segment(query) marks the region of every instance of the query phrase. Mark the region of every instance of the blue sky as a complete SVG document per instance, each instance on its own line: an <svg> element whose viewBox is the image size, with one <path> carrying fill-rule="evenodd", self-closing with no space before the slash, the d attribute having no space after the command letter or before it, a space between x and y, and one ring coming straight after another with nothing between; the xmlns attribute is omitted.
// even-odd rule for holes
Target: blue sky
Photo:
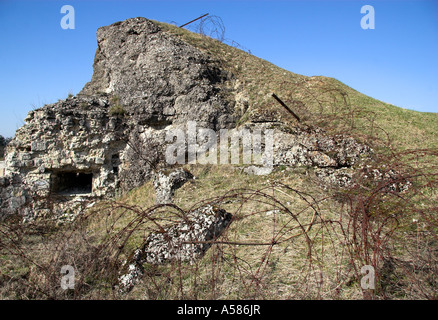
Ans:
<svg viewBox="0 0 438 320"><path fill-rule="evenodd" d="M91 78L94 55L97 46L95 36L97 28L132 17L140 16L161 21L182 24L205 13L221 17L226 29L225 37L236 41L256 55L292 72L310 76L319 75L333 77L361 92L380 100L405 108L427 112L438 112L438 1L398 1L394 0L366 1L310 1L278 0L264 1L227 1L219 0L185 1L181 0L165 1L142 0L132 1L93 1L65 0L39 1L0 0L0 136L13 136L30 110L66 98L69 93L77 94ZM68 4L75 8L75 30L65 30L61 28L60 21L64 15L60 11L62 6ZM362 30L360 23L363 16L360 11L362 5L373 5L375 12L375 29Z"/></svg>

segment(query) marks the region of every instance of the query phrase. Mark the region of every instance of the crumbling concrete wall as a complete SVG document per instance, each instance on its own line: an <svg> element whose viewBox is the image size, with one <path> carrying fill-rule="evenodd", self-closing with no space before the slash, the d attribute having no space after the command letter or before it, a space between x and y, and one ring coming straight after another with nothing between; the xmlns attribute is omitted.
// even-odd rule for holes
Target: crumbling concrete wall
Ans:
<svg viewBox="0 0 438 320"><path fill-rule="evenodd" d="M198 127L212 129L219 133L220 129L233 129L242 110L242 103L235 77L223 68L220 63L197 48L170 34L162 31L158 24L144 18L134 18L97 29L97 49L93 66L93 76L79 94L29 112L24 126L17 130L15 137L8 145L5 160L5 183L9 186L2 190L2 201L11 204L0 208L0 216L19 212L20 203L30 203L38 212L32 195L36 193L40 199L57 193L67 197L86 194L86 198L112 197L121 191L126 192L152 178L151 172L159 159L151 160L150 143L152 139L158 139L158 145L164 146L165 131L175 127L183 127L190 121L196 122ZM272 165L305 166L340 168L353 166L369 149L348 137L328 137L320 129L296 127L292 128L275 128ZM261 130L276 123L273 119L264 123L262 118L251 126ZM266 172L253 167L250 172Z"/></svg>
<svg viewBox="0 0 438 320"><path fill-rule="evenodd" d="M4 161L0 161L0 177L3 177L5 172L5 163Z"/></svg>
<svg viewBox="0 0 438 320"><path fill-rule="evenodd" d="M187 218L167 228L162 232L150 233L142 247L137 249L131 259L127 262L126 273L122 274L119 279L119 285L121 290L128 291L135 285L144 273L143 264L164 264L172 261L187 262L192 263L201 258L214 242L230 224L232 220L232 215L224 210L211 205L207 205L187 213Z"/></svg>
<svg viewBox="0 0 438 320"><path fill-rule="evenodd" d="M90 196L97 198L115 196L121 184L124 192L143 183L150 178L149 167L138 161L139 153L130 151L129 142L137 143L135 131L141 132L141 142L149 141L148 131L161 129L172 124L178 125L190 120L198 121L202 126L216 129L231 127L235 124L234 103L223 98L219 91L229 79L230 75L218 67L218 62L213 60L198 49L160 30L157 24L144 18L134 18L97 29L98 48L95 56L92 79L79 94L29 112L24 126L19 129L7 149L5 175L14 178L7 180L24 190L26 201L33 202L26 190L38 189L40 196L50 196L54 193L79 194L90 188L83 185L83 178L92 176ZM78 178L78 191L72 186L64 188L58 185L68 176L73 179ZM8 193L7 199L15 198L14 194ZM0 211L0 216L11 212Z"/></svg>

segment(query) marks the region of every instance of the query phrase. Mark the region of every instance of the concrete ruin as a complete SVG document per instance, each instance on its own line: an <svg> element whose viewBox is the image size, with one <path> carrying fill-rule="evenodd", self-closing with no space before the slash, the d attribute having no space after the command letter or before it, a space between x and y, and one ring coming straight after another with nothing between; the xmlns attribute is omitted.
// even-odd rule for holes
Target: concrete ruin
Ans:
<svg viewBox="0 0 438 320"><path fill-rule="evenodd" d="M0 161L0 177L3 177L4 175L5 168L5 164L4 161Z"/></svg>
<svg viewBox="0 0 438 320"><path fill-rule="evenodd" d="M174 261L192 263L204 255L214 242L230 224L233 216L224 210L211 205L207 205L188 212L184 219L159 232L154 232L150 233L142 247L137 249L132 256L126 263L126 272L119 277L119 286L122 291L129 291L144 274L143 265L146 263L154 265L158 265Z"/></svg>
<svg viewBox="0 0 438 320"><path fill-rule="evenodd" d="M161 30L158 24L144 18L134 18L97 29L97 48L94 61L92 78L78 94L29 112L24 126L18 129L14 138L8 145L5 160L4 177L0 178L0 218L16 213L29 218L37 216L47 208L47 197L55 197L59 203L86 199L91 200L110 198L140 185L149 180L159 158L151 159L151 141L156 141L155 146L162 146L166 130L183 126L189 121L195 121L199 126L217 131L224 128L232 130L243 113L241 106L244 94L236 88L237 79L210 56L174 35ZM316 166L322 168L343 168L351 166L370 150L348 137L328 137L320 130L284 129L280 123L275 129L274 146L274 165L303 166ZM261 129L275 124L268 122L246 123L248 127Z"/></svg>
<svg viewBox="0 0 438 320"><path fill-rule="evenodd" d="M67 200L79 197L94 199L113 197L121 190L125 192L144 183L150 177L151 167L132 147L146 145L168 127L181 125L190 120L196 121L205 127L216 129L233 127L236 117L233 104L218 93L222 84L228 80L229 75L218 67L218 63L212 60L196 48L160 30L158 25L144 18L135 18L97 29L97 49L93 66L93 77L79 94L32 111L26 117L24 126L18 129L13 140L9 143L5 160L5 177L0 181L1 193L0 216L17 213L27 216L36 216L39 206L35 199L53 196Z"/></svg>

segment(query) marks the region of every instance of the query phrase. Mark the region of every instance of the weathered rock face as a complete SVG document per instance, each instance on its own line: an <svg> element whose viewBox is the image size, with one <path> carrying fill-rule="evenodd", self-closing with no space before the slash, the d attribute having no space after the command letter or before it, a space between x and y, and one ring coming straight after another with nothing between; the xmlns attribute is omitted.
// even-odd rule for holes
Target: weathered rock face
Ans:
<svg viewBox="0 0 438 320"><path fill-rule="evenodd" d="M328 135L319 129L311 128L304 130L296 127L294 132L286 132L278 131L275 136L274 153L274 165L304 166L326 168L339 168L350 167L358 163L362 157L366 157L370 154L371 150L368 146L359 143L354 139L345 135L333 136Z"/></svg>
<svg viewBox="0 0 438 320"><path fill-rule="evenodd" d="M1 215L12 213L27 203L32 206L26 208L26 215L35 215L31 207L37 207L36 198L43 198L52 195L64 196L79 195L92 197L113 196L116 189L118 165L117 161L126 145L124 141L128 133L126 125L119 116L109 116L108 111L111 104L106 96L95 95L87 97L72 97L30 112L25 120L26 124L17 130L15 138L11 141L6 158L6 177L9 181L9 188L15 191L10 192L7 200L2 199L10 204L2 206Z"/></svg>
<svg viewBox="0 0 438 320"><path fill-rule="evenodd" d="M175 190L179 188L190 179L194 176L189 172L182 169L178 169L171 172L165 172L168 170L161 170L157 172L154 176L153 183L156 194L156 203L161 204L172 203L172 201Z"/></svg>
<svg viewBox="0 0 438 320"><path fill-rule="evenodd" d="M5 166L4 161L0 161L0 177L3 177L4 175Z"/></svg>
<svg viewBox="0 0 438 320"><path fill-rule="evenodd" d="M178 261L193 262L203 256L207 250L211 247L213 241L221 235L231 222L232 218L231 214L222 209L208 205L192 211L187 214L186 219L169 227L162 232L151 233L147 238L144 245L140 248L136 250L131 260L127 262L127 272L119 277L120 288L127 291L133 287L138 280L143 274L143 264L161 264L173 261Z"/></svg>
<svg viewBox="0 0 438 320"><path fill-rule="evenodd" d="M64 101L49 105L41 109L30 112L26 119L26 125L20 128L12 142L6 160L8 167L9 173L23 174L29 187L47 187L47 192L70 192L81 193L81 187L86 194L87 188L91 187L96 197L106 193L109 181L115 181L115 172L112 160L116 158L125 146L126 127L121 118L108 116L109 101L103 97L84 97L82 98L69 98ZM69 184L69 180L77 179L79 184Z"/></svg>
<svg viewBox="0 0 438 320"><path fill-rule="evenodd" d="M144 246L141 251L140 259L148 263L157 264L161 264L175 259L190 262L196 260L204 254L211 245L208 241L216 239L231 222L232 215L224 210L208 205L187 213L187 219L168 228L165 232L151 233L148 237Z"/></svg>
<svg viewBox="0 0 438 320"><path fill-rule="evenodd" d="M269 130L273 130L272 159L272 166L279 166L329 168L335 170L343 168L349 168L359 163L364 158L368 157L372 151L367 145L359 143L354 139L345 135L331 136L320 129L301 126L291 127L280 124L266 123L257 123L244 126L249 130L253 132L258 129L264 131ZM266 167L261 167L252 166L245 168L245 172L256 175L269 173ZM232 129L231 132L242 129Z"/></svg>
<svg viewBox="0 0 438 320"><path fill-rule="evenodd" d="M26 202L26 192L21 186L21 181L19 176L11 176L9 177L0 177L0 218L1 218L9 213L18 212L23 213L20 210Z"/></svg>
<svg viewBox="0 0 438 320"><path fill-rule="evenodd" d="M0 217L16 212L32 217L48 207L43 198L53 195L62 197L67 201L78 198L89 199L113 196L119 192L126 192L152 178L151 172L159 166L167 166L159 151L165 146L166 131L184 127L190 121L195 121L199 128L213 129L219 135L219 129L233 129L239 114L249 107L239 88L239 82L233 75L221 68L220 64L193 46L168 33L161 31L159 25L144 18L134 18L97 29L98 46L93 66L93 77L78 95L30 112L25 120L26 124L18 130L15 137L8 146L4 179L0 181ZM324 168L343 168L354 164L370 149L347 137L329 137L319 130L313 129L303 130L298 126L294 128L275 129L274 136L272 165L303 166L314 166ZM158 202L168 202L179 180L175 178L168 186L156 179L156 187L164 192ZM250 127L262 130L274 124L274 119L264 123L262 118ZM247 170L256 174L267 174L271 171L254 167Z"/></svg>
<svg viewBox="0 0 438 320"><path fill-rule="evenodd" d="M91 95L97 92L103 92L118 96L121 103L129 113L134 115L137 124L142 124L159 126L174 123L184 124L189 120L197 121L201 126L216 129L232 127L236 121L233 108L234 104L221 98L220 91L221 85L229 79L230 75L218 67L218 63L212 60L196 48L161 31L158 25L144 18L134 18L105 27L99 28L97 32L98 47L95 57L92 80L82 89L81 94Z"/></svg>
<svg viewBox="0 0 438 320"><path fill-rule="evenodd" d="M204 127L215 129L232 127L236 121L234 111L234 102L223 99L220 91L225 82L230 81L230 75L219 68L217 63L194 47L160 30L158 25L144 18L135 18L97 29L98 48L95 56L92 79L77 96L31 111L25 120L26 124L18 130L8 149L5 175L19 177L7 180L9 189L17 188L20 192L10 192L4 197L0 216L14 212L24 202L31 202L36 189L41 197L53 194L97 197L114 196L120 184L124 192L141 184L149 178L150 164L139 160L141 150L133 150L133 146L142 145L153 136L163 137L159 132L165 126L182 124L189 120L194 120Z"/></svg>

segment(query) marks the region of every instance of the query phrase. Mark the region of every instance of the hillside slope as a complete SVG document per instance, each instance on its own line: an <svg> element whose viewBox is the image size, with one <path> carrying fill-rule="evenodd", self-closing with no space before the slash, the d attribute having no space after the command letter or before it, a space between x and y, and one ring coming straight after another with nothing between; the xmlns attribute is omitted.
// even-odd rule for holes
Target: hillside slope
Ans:
<svg viewBox="0 0 438 320"><path fill-rule="evenodd" d="M31 112L15 138L8 159L23 177L32 174L28 184L2 178L0 192L23 200L23 208L28 211L37 202L46 208L24 222L21 214L7 215L0 223L0 299L362 299L436 299L438 290L438 169L438 119L438 115L404 110L366 96L334 79L320 76L308 77L287 71L241 50L211 38L170 25L141 18L134 18L99 29L93 78L78 95ZM169 167L157 154L167 129L176 124L183 126L189 121L197 121L209 128L234 130L236 126L276 130L283 149L269 174L253 175L246 164L182 164ZM179 182L169 202L157 202L158 185L176 168L191 177ZM216 221L216 212L226 212L229 219L225 227L204 231L193 217L195 211L202 220ZM66 266L74 269L76 277L68 290L60 286L60 273ZM300 123L273 98L273 92L301 118ZM321 171L343 183L332 185L319 179ZM137 277L127 293L120 285L131 275ZM26 202L22 190L29 185L37 196ZM363 267L376 277L364 285ZM195 261L178 259L198 249ZM158 252L165 263L150 262L154 252ZM76 190L78 177L81 184L85 197ZM204 234L203 238L190 237L191 232ZM124 178L127 192L119 192ZM17 204L16 198L1 205ZM214 214L200 216L199 211Z"/></svg>
<svg viewBox="0 0 438 320"><path fill-rule="evenodd" d="M438 148L438 113L426 113L403 109L367 96L351 88L335 79L321 76L308 77L285 70L238 48L230 46L215 39L185 30L168 24L157 22L162 29L181 38L222 62L224 67L230 71L239 79L244 96L248 101L249 108L243 119L245 121L258 118L261 114L281 113L285 117L289 116L281 112L281 107L270 96L274 92L306 121L339 130L344 130L361 135L377 135L386 141L386 132L395 147L402 149L409 149ZM348 127L334 128L324 120L332 121L334 117Z"/></svg>

